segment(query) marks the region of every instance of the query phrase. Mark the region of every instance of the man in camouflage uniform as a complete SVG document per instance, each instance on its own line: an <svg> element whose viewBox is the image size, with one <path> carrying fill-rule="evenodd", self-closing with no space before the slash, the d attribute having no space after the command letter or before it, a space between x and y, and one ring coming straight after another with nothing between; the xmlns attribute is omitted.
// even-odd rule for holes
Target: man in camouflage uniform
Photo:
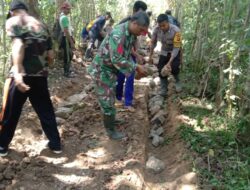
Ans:
<svg viewBox="0 0 250 190"><path fill-rule="evenodd" d="M167 95L168 81L168 76L163 76L162 70L167 70L171 71L171 72L175 78L176 82L176 90L178 93L181 89L180 80L179 82L180 62L180 56L181 40L181 36L180 29L176 26L172 24L170 24L168 20L168 16L165 14L160 14L157 19L158 25L155 29L154 29L151 41L150 60L151 63L154 50L157 44L157 40L161 42L162 46L160 54L159 62L157 66L158 68L160 79L161 90L160 94L164 97L168 96Z"/></svg>
<svg viewBox="0 0 250 190"><path fill-rule="evenodd" d="M88 70L93 79L95 83L95 91L103 113L104 115L104 126L110 138L115 139L120 139L125 136L121 133L117 132L115 128L115 118L116 112L115 105L115 96L117 76L118 72L122 72L127 78L136 70L140 73L144 73L143 67L134 63L131 59L131 50L136 40L136 36L140 35L148 29L149 23L149 19L146 13L140 12L132 16L131 20L115 27L110 35L106 36L99 49L97 54Z"/></svg>
<svg viewBox="0 0 250 190"><path fill-rule="evenodd" d="M128 110L132 112L136 111L135 110L132 105L133 103L134 89L134 85L135 73L132 73L127 79L123 73L119 72L118 75L116 90L116 96L117 100L121 102L123 98L123 94L124 96L124 107ZM131 56L134 62L143 63L144 59L137 51L139 45L139 41L136 42L131 53ZM140 11L146 11L147 9L147 5L145 2L141 1L137 1L134 3L133 10L133 15ZM129 17L124 18L119 24L125 23L131 19L131 16L127 16ZM125 84L125 89L124 86L124 82Z"/></svg>
<svg viewBox="0 0 250 190"><path fill-rule="evenodd" d="M43 129L49 141L48 146L54 153L61 153L61 143L54 112L48 89L47 78L47 72L45 68L48 63L52 61L53 55L51 38L49 36L48 31L42 23L33 17L28 15L27 10L28 10L26 5L20 1L15 1L11 3L10 10L6 24L7 35L12 38L12 61L10 73L5 83L4 90L2 110L0 120L1 120L0 141L0 156L6 156L8 152L8 148L14 135L17 124L24 104L28 97L39 118Z"/></svg>

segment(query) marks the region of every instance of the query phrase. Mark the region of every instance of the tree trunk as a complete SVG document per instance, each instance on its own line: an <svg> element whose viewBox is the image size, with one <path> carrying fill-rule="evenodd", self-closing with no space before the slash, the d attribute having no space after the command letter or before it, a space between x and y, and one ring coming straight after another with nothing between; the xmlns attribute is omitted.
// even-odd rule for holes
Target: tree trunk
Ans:
<svg viewBox="0 0 250 190"><path fill-rule="evenodd" d="M39 19L40 17L40 16L38 8L38 0L28 0L28 3L27 1L29 8L29 14Z"/></svg>
<svg viewBox="0 0 250 190"><path fill-rule="evenodd" d="M3 23L2 27L3 35L2 33L3 41L2 39L3 43L2 41L3 55L4 55L3 58L3 68L2 75L4 79L5 75L5 71L7 58L7 53L6 38L5 22L5 17L3 17ZM3 0L1 0L1 5L2 5L1 7L2 15L5 15L5 6L6 2Z"/></svg>
<svg viewBox="0 0 250 190"><path fill-rule="evenodd" d="M249 52L248 61L248 71L246 77L247 75L247 79L245 85L245 96L243 101L241 102L243 102L241 110L241 115L244 116L250 113L250 54ZM244 23L246 30L249 26L250 22L250 2L248 6L247 15L245 21L245 23ZM247 32L244 36L245 39L247 36Z"/></svg>

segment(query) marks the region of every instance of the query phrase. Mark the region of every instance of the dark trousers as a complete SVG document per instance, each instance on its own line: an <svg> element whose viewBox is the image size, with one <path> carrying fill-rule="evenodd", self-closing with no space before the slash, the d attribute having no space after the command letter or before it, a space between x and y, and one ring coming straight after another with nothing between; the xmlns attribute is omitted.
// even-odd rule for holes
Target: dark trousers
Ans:
<svg viewBox="0 0 250 190"><path fill-rule="evenodd" d="M91 57L91 53L92 49L94 46L96 40L98 40L98 44L97 48L98 48L100 44L103 40L104 39L101 35L100 32L94 31L96 32L90 31L89 34L89 38L90 38L87 49L85 54L85 58L87 59Z"/></svg>
<svg viewBox="0 0 250 190"><path fill-rule="evenodd" d="M62 38L62 40L60 46L60 47L63 51L64 68L64 74L69 74L70 72L71 62L73 55L72 49L70 43L64 35Z"/></svg>
<svg viewBox="0 0 250 190"><path fill-rule="evenodd" d="M178 77L178 75L180 71L180 51L173 61L171 65L172 71L172 73L174 77ZM161 75L161 71L166 64L167 64L171 57L171 55L169 52L168 56L165 56L161 55L159 59L159 62L157 66L160 78L165 78L167 77L162 77Z"/></svg>
<svg viewBox="0 0 250 190"><path fill-rule="evenodd" d="M48 89L47 78L45 77L24 77L24 82L30 86L30 90L25 93L20 92L15 85L13 78L7 78L4 89L3 108L1 115L1 121L0 142L0 146L7 149L10 143L13 138L16 128L22 109L23 105L26 101L28 97L30 101L41 122L42 128L46 135L49 140L49 146L52 148L59 148L61 147L59 134L56 121L53 107Z"/></svg>
<svg viewBox="0 0 250 190"><path fill-rule="evenodd" d="M164 66L167 64L171 57L171 55L170 53L166 56L161 55L159 59L159 62L157 66L159 74L160 80L161 91L160 94L164 97L166 97L167 93L168 83L168 77L163 77L161 74L161 72ZM179 81L179 77L178 77L180 70L180 51L173 61L171 65L172 72L171 70L171 72L174 77L177 83Z"/></svg>

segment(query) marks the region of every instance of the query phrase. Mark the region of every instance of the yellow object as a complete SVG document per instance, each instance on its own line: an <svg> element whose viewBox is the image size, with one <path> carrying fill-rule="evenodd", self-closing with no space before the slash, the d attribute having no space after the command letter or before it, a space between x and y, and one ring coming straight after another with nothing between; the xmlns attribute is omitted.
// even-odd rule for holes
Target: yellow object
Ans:
<svg viewBox="0 0 250 190"><path fill-rule="evenodd" d="M209 149L208 154L209 156L214 157L214 150L213 149Z"/></svg>
<svg viewBox="0 0 250 190"><path fill-rule="evenodd" d="M173 44L175 48L180 48L181 47L181 43L182 39L181 34L180 32L176 32L175 36L174 37L174 43Z"/></svg>
<svg viewBox="0 0 250 190"><path fill-rule="evenodd" d="M96 21L98 19L93 19L95 20L90 21L86 28L87 31L89 31L92 27Z"/></svg>

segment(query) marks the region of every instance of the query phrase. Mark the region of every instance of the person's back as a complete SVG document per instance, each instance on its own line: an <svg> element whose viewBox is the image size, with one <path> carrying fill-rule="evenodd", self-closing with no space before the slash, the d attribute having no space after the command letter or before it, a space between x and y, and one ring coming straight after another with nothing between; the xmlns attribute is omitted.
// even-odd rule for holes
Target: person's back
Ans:
<svg viewBox="0 0 250 190"><path fill-rule="evenodd" d="M94 22L92 26L89 30L90 30L95 33L97 34L100 33L104 26L106 22L106 18L105 16L101 16L97 18Z"/></svg>
<svg viewBox="0 0 250 190"><path fill-rule="evenodd" d="M46 59L47 55L47 51L49 48L49 46L52 46L51 40L49 40L49 36L48 31L44 25L39 21L33 17L28 15L24 15L20 16L15 16L11 18L7 21L6 26L7 35L13 38L16 37L20 38L24 41L25 45L25 50L24 55L23 64L25 71L26 74L39 74L39 72L43 70L47 63Z"/></svg>
<svg viewBox="0 0 250 190"><path fill-rule="evenodd" d="M169 20L169 23L174 25L180 28L180 24L178 20L174 17L171 15L167 15Z"/></svg>
<svg viewBox="0 0 250 190"><path fill-rule="evenodd" d="M9 145L13 139L20 115L22 111L22 107L28 98L38 116L43 130L49 141L47 145L54 153L62 153L61 144L53 107L50 97L48 87L47 74L44 69L47 63L53 59L52 42L47 29L41 22L28 14L28 7L21 1L14 1L10 4L10 8L6 23L6 31L12 42L12 48L11 59L12 68L9 75L6 80L3 94L5 98L3 104L4 106L2 110L0 132L0 156L7 156Z"/></svg>

